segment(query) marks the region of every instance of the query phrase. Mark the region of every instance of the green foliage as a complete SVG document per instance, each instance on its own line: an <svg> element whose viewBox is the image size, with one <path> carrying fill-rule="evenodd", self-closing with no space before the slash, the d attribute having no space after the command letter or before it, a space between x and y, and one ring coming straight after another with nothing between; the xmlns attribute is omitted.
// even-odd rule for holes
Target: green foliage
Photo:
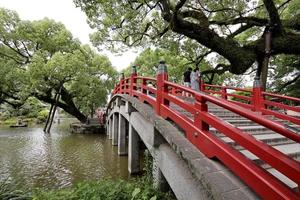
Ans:
<svg viewBox="0 0 300 200"><path fill-rule="evenodd" d="M91 36L92 43L100 49L108 47L114 51L126 51L125 47L160 48L172 53L175 61L179 55L194 65L199 65L205 56L210 54L209 59L213 59L210 52L214 52L213 57L221 57L211 62L206 74L217 74L206 78L209 82L216 83L229 82L232 76L221 77L223 73L229 72L240 75L257 68L257 64L264 55L264 32L269 24L273 24L272 56L282 54L300 54L299 48L300 1L280 0L267 1L259 0L221 0L183 1L175 0L153 1L118 1L110 0L104 1L92 0L88 1L82 0L73 0L88 16L90 26L96 30ZM174 71L177 76L182 72L182 64L176 65L169 61L170 66L177 66ZM153 61L148 61L148 73L152 73ZM172 67L169 73L173 76ZM284 79L289 77L285 75Z"/></svg>
<svg viewBox="0 0 300 200"><path fill-rule="evenodd" d="M182 56L177 55L173 52L167 50L161 49L157 49L153 50L149 48L140 53L139 55L135 60L132 65L136 65L137 67L138 74L144 76L155 77L156 75L156 71L159 61L162 60L166 61L166 64L168 68L169 79L178 83L181 83L183 78L183 74L185 70L189 67L190 67L194 68L195 66L191 64L190 63L189 61ZM200 65L200 69L203 70L208 69L209 65L204 60L198 65ZM125 76L129 76L131 72L131 67L127 67L124 71Z"/></svg>
<svg viewBox="0 0 300 200"><path fill-rule="evenodd" d="M37 119L39 124L40 123L45 122L47 119L49 112L48 110L41 110L38 114Z"/></svg>
<svg viewBox="0 0 300 200"><path fill-rule="evenodd" d="M86 115L97 107L105 104L107 95L114 83L116 73L107 57L100 55L95 52L87 45L81 45L79 41L73 38L72 34L67 30L63 24L47 18L35 21L24 21L19 18L17 13L0 7L0 104L6 103L18 109L23 105L28 97L35 97L45 102L49 103L53 100L54 94L58 92L60 87L64 87L64 94L60 103L70 111L76 111L84 113ZM39 109L29 113L26 108L25 107L20 115L38 116Z"/></svg>
<svg viewBox="0 0 300 200"><path fill-rule="evenodd" d="M175 198L169 193L163 193L153 188L152 175L151 176L152 168L152 158L149 152L145 154L145 169L146 173L144 176L135 178L128 181L120 180L110 180L108 179L95 182L80 182L73 186L66 188L55 190L46 190L41 188L37 188L30 191L17 188L22 188L22 185L14 185L6 181L2 181L0 180L0 199L5 199L9 200L11 198L1 198L2 197L14 197L20 200L172 200Z"/></svg>
<svg viewBox="0 0 300 200"><path fill-rule="evenodd" d="M147 183L152 183L153 181L153 158L150 153L150 152L146 150L145 152L144 150L144 166L143 171L145 172L144 175L141 180Z"/></svg>
<svg viewBox="0 0 300 200"><path fill-rule="evenodd" d="M106 180L96 182L89 182L80 183L73 187L67 189L63 189L56 191L47 191L37 190L33 192L33 200L45 200L43 199L52 200L97 200L131 200L143 200L156 199L160 199L164 200L171 199L170 195L159 192L153 189L151 185L144 182L143 181L142 185L140 181L128 182L121 180L116 181Z"/></svg>
<svg viewBox="0 0 300 200"><path fill-rule="evenodd" d="M298 97L299 99L300 95L300 60L299 56L280 55L271 61L271 67L272 67L269 73L269 80L270 80L267 88L269 91L278 92L291 96Z"/></svg>
<svg viewBox="0 0 300 200"><path fill-rule="evenodd" d="M235 94L241 96L250 97L251 93L249 92L241 91L237 91L232 94ZM246 100L235 97L229 97L230 100L239 102L248 104L251 102L246 101ZM245 88L251 90L253 89L251 88Z"/></svg>
<svg viewBox="0 0 300 200"><path fill-rule="evenodd" d="M89 25L97 30L97 31L90 35L91 43L99 49L107 48L114 52L116 51L120 52L125 51L130 47L141 47L145 50L143 55L146 59L146 51L152 51L148 48L157 47L164 50L155 51L156 55L148 55L151 57L156 56L163 56L157 54L168 54L165 59L171 68L170 71L173 77L173 72L178 76L176 72L177 70L181 72L188 63L193 66L197 65L201 62L202 58L201 54L208 52L207 48L201 45L196 41L184 36L171 31L170 26L163 18L156 1L140 2L115 1L111 0L107 1L93 1L74 0L75 4L83 9L89 18ZM154 74L152 68L158 64L159 57L157 59L149 60L147 64L149 70L146 72L142 68L141 72L146 73ZM182 63L175 63L180 60ZM167 59L171 56L172 54L173 58ZM171 70L176 67L178 67L178 69ZM137 65L140 63L134 63ZM138 9L133 8L138 7Z"/></svg>
<svg viewBox="0 0 300 200"><path fill-rule="evenodd" d="M187 64L187 60L181 57L175 55L171 52L165 50L155 49L157 50L152 50L149 48L144 51L135 59L134 64L135 65L137 66L138 74L144 76L156 77L156 69L160 60L165 60L168 67L168 71L170 79L173 80L180 81L182 77L183 72L186 68ZM130 68L128 70L130 73Z"/></svg>
<svg viewBox="0 0 300 200"><path fill-rule="evenodd" d="M10 126L11 125L15 125L17 122L19 120L15 117L11 117L13 118L9 118L5 120L4 121L4 125Z"/></svg>
<svg viewBox="0 0 300 200"><path fill-rule="evenodd" d="M5 120L4 124L15 124L17 120L17 118L36 118L39 120L36 122L44 122L45 120L45 115L49 112L45 109L45 105L44 105L37 99L33 97L29 97L25 102L24 104L17 108L16 109L12 107L6 105L2 105L2 109L6 111L2 113L0 120Z"/></svg>

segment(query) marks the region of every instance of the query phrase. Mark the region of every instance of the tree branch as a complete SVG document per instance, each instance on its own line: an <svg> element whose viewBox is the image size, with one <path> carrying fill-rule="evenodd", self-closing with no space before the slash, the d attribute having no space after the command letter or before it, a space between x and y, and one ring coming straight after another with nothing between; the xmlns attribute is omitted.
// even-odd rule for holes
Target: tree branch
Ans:
<svg viewBox="0 0 300 200"><path fill-rule="evenodd" d="M291 3L289 2L293 0L288 0L284 2L277 8L278 10L285 6L286 4Z"/></svg>
<svg viewBox="0 0 300 200"><path fill-rule="evenodd" d="M254 17L238 17L240 18L236 18L222 21L209 21L210 24L223 25L233 25L243 23L250 24L254 26L264 26L270 22L266 19Z"/></svg>
<svg viewBox="0 0 300 200"><path fill-rule="evenodd" d="M285 88L290 85L294 83L299 79L300 79L300 73L298 73L298 75L293 79L283 84L276 92L280 93L278 92L280 92Z"/></svg>
<svg viewBox="0 0 300 200"><path fill-rule="evenodd" d="M233 38L238 35L247 30L253 27L255 25L251 24L247 24L245 25L243 27L243 25L238 29L227 37L232 38Z"/></svg>
<svg viewBox="0 0 300 200"><path fill-rule="evenodd" d="M10 45L8 41L4 39L2 42L3 42L3 44L16 53L27 60L24 62L27 63L29 59L26 55L22 54L21 52Z"/></svg>
<svg viewBox="0 0 300 200"><path fill-rule="evenodd" d="M279 16L278 11L273 1L274 0L263 0L263 2L268 13L270 18L270 22L274 29L273 32L273 34L280 34L284 33L284 32L281 21Z"/></svg>
<svg viewBox="0 0 300 200"><path fill-rule="evenodd" d="M3 55L1 56L6 57L13 60L14 61L18 64L23 65L24 63L23 62L18 60L12 56L6 54L0 51L0 55Z"/></svg>
<svg viewBox="0 0 300 200"><path fill-rule="evenodd" d="M209 74L222 74L227 71L230 71L228 70L232 67L229 65L223 64L219 64L213 69L206 70L201 72L202 75Z"/></svg>

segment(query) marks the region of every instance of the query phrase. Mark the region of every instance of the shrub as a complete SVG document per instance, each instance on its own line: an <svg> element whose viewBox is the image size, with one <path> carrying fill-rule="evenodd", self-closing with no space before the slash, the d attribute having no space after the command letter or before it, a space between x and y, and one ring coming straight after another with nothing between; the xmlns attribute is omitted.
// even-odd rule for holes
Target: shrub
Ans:
<svg viewBox="0 0 300 200"><path fill-rule="evenodd" d="M38 120L37 123L41 123L46 121L48 116L49 111L47 110L40 110L42 111L38 112L37 119Z"/></svg>
<svg viewBox="0 0 300 200"><path fill-rule="evenodd" d="M4 122L5 125L13 125L17 123L17 118L15 117L11 117L13 118L6 119Z"/></svg>
<svg viewBox="0 0 300 200"><path fill-rule="evenodd" d="M165 200L171 199L170 194L164 194L152 188L152 184L144 182L138 180L133 182L129 182L121 180L116 181L108 180L104 180L96 182L86 182L80 183L73 187L67 189L63 189L56 191L46 191L36 190L33 194L33 199L36 200L45 200L43 199L52 200L99 200L160 200L158 199Z"/></svg>

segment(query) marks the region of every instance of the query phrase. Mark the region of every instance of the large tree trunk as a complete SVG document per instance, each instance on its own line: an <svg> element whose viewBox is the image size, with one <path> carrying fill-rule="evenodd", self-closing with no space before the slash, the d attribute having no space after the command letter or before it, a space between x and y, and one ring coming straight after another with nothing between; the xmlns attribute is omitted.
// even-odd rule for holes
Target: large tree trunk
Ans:
<svg viewBox="0 0 300 200"><path fill-rule="evenodd" d="M271 23L273 26L273 31L274 35L272 45L272 55L285 54L300 54L300 35L292 31L285 31L280 19L277 8L272 0L263 0L266 9L269 15L269 19L252 17L239 17L232 19L226 19L218 21L213 21L208 18L204 10L198 7L193 9L187 9L188 1L183 0L177 1L176 7L168 0L161 0L163 19L170 24L169 28L174 32L195 40L199 43L203 45L227 59L230 64L223 65L222 67L217 70L209 70L211 73L228 71L235 74L243 74L257 61L256 58L263 54L265 49L265 42L264 38L260 38L250 43L242 45L234 36L234 34L225 37L219 34L211 25L216 25L220 26L225 25L246 24L237 30L239 34L250 28L257 26L264 27ZM286 26L291 28L291 24L296 32L299 30L299 21L296 14L295 18L293 18L286 23ZM266 76L264 72L264 81Z"/></svg>
<svg viewBox="0 0 300 200"><path fill-rule="evenodd" d="M53 113L52 111L51 116L48 128L47 129L47 133L51 133L50 132L53 122L57 107L57 103L59 102L60 96L60 90L57 94L56 92L55 99L55 103L53 109Z"/></svg>
<svg viewBox="0 0 300 200"><path fill-rule="evenodd" d="M266 91L267 82L268 74L268 68L269 58L265 58L262 65L261 78L262 89L265 91Z"/></svg>
<svg viewBox="0 0 300 200"><path fill-rule="evenodd" d="M271 50L271 46L272 34L268 27L265 36L265 57L262 66L261 77L263 90L265 91L266 89L268 74L269 58L270 58Z"/></svg>
<svg viewBox="0 0 300 200"><path fill-rule="evenodd" d="M50 120L52 113L54 105L52 103L50 109L45 125L43 130L45 133L48 126L48 124ZM56 92L55 98L56 100L57 94Z"/></svg>
<svg viewBox="0 0 300 200"><path fill-rule="evenodd" d="M75 104L74 103L72 97L64 87L62 87L61 94L61 100L63 101L58 101L57 104L57 106L61 108L66 112L78 119L80 122L84 123L87 121L87 117L79 111ZM51 96L42 95L38 94L34 94L35 97L42 101L47 102L45 103L55 104L56 102L56 100L52 98L51 97Z"/></svg>

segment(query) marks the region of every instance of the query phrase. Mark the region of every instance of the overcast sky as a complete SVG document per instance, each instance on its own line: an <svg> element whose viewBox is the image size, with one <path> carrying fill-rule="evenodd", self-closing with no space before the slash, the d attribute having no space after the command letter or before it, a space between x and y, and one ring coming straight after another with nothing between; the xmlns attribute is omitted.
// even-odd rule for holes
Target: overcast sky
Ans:
<svg viewBox="0 0 300 200"><path fill-rule="evenodd" d="M86 17L84 13L79 9L81 8L76 8L72 0L0 0L0 7L3 7L7 9L14 10L18 13L21 19L26 20L38 20L47 17L63 23L67 29L71 31L74 37L79 38L80 41L85 44L87 43L90 44L89 39L89 35L92 31L88 25L86 21ZM127 52L120 56L116 56L110 53L111 52L106 52L106 54L109 58L118 71L128 66L132 62L133 62L137 54L133 52Z"/></svg>

